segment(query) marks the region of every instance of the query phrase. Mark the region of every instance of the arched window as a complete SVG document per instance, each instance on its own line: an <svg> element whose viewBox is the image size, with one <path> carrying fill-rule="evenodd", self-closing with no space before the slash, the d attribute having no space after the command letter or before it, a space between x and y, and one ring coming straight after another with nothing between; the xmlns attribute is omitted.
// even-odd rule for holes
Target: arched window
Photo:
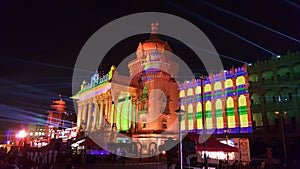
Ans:
<svg viewBox="0 0 300 169"><path fill-rule="evenodd" d="M240 76L236 78L236 86L243 85L245 85L245 77L244 76Z"/></svg>
<svg viewBox="0 0 300 169"><path fill-rule="evenodd" d="M184 90L180 90L180 98L186 97L185 96L185 91Z"/></svg>
<svg viewBox="0 0 300 169"><path fill-rule="evenodd" d="M287 102L292 100L293 99L292 92L290 88L282 88L280 92L280 102Z"/></svg>
<svg viewBox="0 0 300 169"><path fill-rule="evenodd" d="M228 88L233 87L233 83L232 79L227 79L225 82L225 88Z"/></svg>
<svg viewBox="0 0 300 169"><path fill-rule="evenodd" d="M195 94L198 95L196 94L201 94L201 86L197 86L195 89Z"/></svg>
<svg viewBox="0 0 300 169"><path fill-rule="evenodd" d="M266 71L262 73L262 76L263 80L272 80L274 77L273 72L269 70L270 71Z"/></svg>
<svg viewBox="0 0 300 169"><path fill-rule="evenodd" d="M249 82L253 82L253 83L258 81L258 74L250 74L249 77Z"/></svg>
<svg viewBox="0 0 300 169"><path fill-rule="evenodd" d="M211 85L209 84L205 84L204 88L204 92L211 92Z"/></svg>
<svg viewBox="0 0 300 169"><path fill-rule="evenodd" d="M242 128L250 126L248 124L249 119L248 121L248 110L246 98L244 95L240 95L238 99L238 109L240 121L240 125Z"/></svg>
<svg viewBox="0 0 300 169"><path fill-rule="evenodd" d="M187 92L187 100L188 102L193 101L193 89L191 88L189 88Z"/></svg>
<svg viewBox="0 0 300 169"><path fill-rule="evenodd" d="M279 79L280 80L284 80L289 79L290 73L289 68L286 66L282 66L284 67L280 67L277 71L277 75Z"/></svg>
<svg viewBox="0 0 300 169"><path fill-rule="evenodd" d="M251 96L251 103L252 105L256 105L261 103L259 94L257 93L253 93Z"/></svg>
<svg viewBox="0 0 300 169"><path fill-rule="evenodd" d="M297 63L293 66L293 70L296 78L298 76L299 78L300 72L300 63L299 62Z"/></svg>
<svg viewBox="0 0 300 169"><path fill-rule="evenodd" d="M221 90L222 90L222 86L221 82L215 82L214 85L214 91Z"/></svg>
<svg viewBox="0 0 300 169"><path fill-rule="evenodd" d="M197 117L196 115L197 121L197 129L202 129L203 128L202 121L202 106L201 102L198 102L196 107Z"/></svg>
<svg viewBox="0 0 300 169"><path fill-rule="evenodd" d="M227 79L225 82L225 94L230 95L228 96L232 96L233 92L234 92L233 89L233 83L232 79Z"/></svg>
<svg viewBox="0 0 300 169"><path fill-rule="evenodd" d="M206 127L207 129L211 129L213 128L212 113L212 106L210 101L207 101L205 105L205 109L206 123Z"/></svg>
<svg viewBox="0 0 300 169"><path fill-rule="evenodd" d="M221 82L215 82L214 85L214 96L219 96L223 94L222 91L222 86Z"/></svg>
<svg viewBox="0 0 300 169"><path fill-rule="evenodd" d="M192 96L193 94L193 89L191 88L189 88L187 92L187 93L188 96Z"/></svg>
<svg viewBox="0 0 300 169"><path fill-rule="evenodd" d="M235 128L236 126L235 118L234 109L234 103L232 97L228 97L226 101L226 112L227 116L228 128Z"/></svg>
<svg viewBox="0 0 300 169"><path fill-rule="evenodd" d="M262 114L260 113L253 113L253 122L255 122L255 126L258 127L262 127L263 125Z"/></svg>
<svg viewBox="0 0 300 169"><path fill-rule="evenodd" d="M219 99L217 99L215 103L215 107L216 121L216 127L219 129L224 128L223 112L222 111L222 101Z"/></svg>
<svg viewBox="0 0 300 169"><path fill-rule="evenodd" d="M270 90L266 92L264 98L266 103L272 103L276 102L276 99L275 92L271 90Z"/></svg>

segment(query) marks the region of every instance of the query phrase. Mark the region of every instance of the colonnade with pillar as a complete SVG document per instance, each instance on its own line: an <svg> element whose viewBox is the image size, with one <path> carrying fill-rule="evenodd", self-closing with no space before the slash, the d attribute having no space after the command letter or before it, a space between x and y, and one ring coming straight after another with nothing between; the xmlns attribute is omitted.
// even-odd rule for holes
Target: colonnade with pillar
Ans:
<svg viewBox="0 0 300 169"><path fill-rule="evenodd" d="M112 108L113 101L112 96L110 91L106 92L84 100L78 100L77 103L78 107L77 116L77 129L81 128L85 131L93 131L101 128L101 126L108 125L110 125ZM114 113L114 117L116 113L116 111L115 110Z"/></svg>

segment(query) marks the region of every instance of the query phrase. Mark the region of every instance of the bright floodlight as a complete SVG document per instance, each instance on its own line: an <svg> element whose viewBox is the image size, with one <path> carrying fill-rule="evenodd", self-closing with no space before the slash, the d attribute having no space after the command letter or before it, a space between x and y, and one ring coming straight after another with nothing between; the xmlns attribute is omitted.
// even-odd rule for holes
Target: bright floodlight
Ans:
<svg viewBox="0 0 300 169"><path fill-rule="evenodd" d="M25 130L20 130L16 136L18 138L23 138L27 136L27 134Z"/></svg>
<svg viewBox="0 0 300 169"><path fill-rule="evenodd" d="M278 58L279 58L282 56L280 55L275 56Z"/></svg>

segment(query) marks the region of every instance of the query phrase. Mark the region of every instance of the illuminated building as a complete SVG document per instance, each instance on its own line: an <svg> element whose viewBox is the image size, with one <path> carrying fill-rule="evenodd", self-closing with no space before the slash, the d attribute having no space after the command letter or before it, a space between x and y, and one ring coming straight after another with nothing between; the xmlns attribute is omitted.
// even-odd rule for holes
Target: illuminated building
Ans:
<svg viewBox="0 0 300 169"><path fill-rule="evenodd" d="M52 106L51 104L51 108L54 110L48 110L47 113L48 113L47 124L54 127L54 128L58 128L64 125L63 116L65 113L66 115L66 109L65 111L66 105L65 107L66 102L61 99L57 100L54 100Z"/></svg>
<svg viewBox="0 0 300 169"><path fill-rule="evenodd" d="M76 128L74 120L74 114L66 111L66 102L60 98L59 100L54 100L52 105L51 106L52 110L48 110L47 113L48 113L47 120L47 130L46 135L49 139L56 138L61 138L65 140L76 137L77 136L73 133L76 132Z"/></svg>
<svg viewBox="0 0 300 169"><path fill-rule="evenodd" d="M141 142L144 147L149 147L151 142L160 145L163 141L169 137L178 138L178 130L177 116L175 112L180 106L185 112L182 122L182 130L186 132L192 131L195 132L202 130L201 111L201 85L199 80L195 80L178 84L172 76L176 74L179 65L171 61L171 57L170 53L172 50L168 43L160 39L156 33L156 27L152 23L152 32L149 39L144 42L139 43L136 53L136 58L128 63L130 77L120 75L113 65L108 74L100 76L97 72L91 77L90 82L83 81L79 92L71 97L77 101L78 106L77 123L77 130L81 129L87 133L99 130L106 126L109 130L113 129L128 136L130 135L132 140L123 141ZM229 72L223 71L218 74L209 75L204 81L204 100L206 121L208 125L209 131L218 134L224 133L224 128L228 127L230 133L252 133L252 127L250 109L250 103L248 91L248 79L247 66L239 68L232 68ZM115 138L115 142L122 142L122 138ZM211 129L216 128L215 132ZM161 93L156 90L159 89Z"/></svg>
<svg viewBox="0 0 300 169"><path fill-rule="evenodd" d="M185 114L182 123L182 130L189 131L199 132L203 130L202 119L202 101L204 100L204 108L207 133L221 134L225 134L224 129L228 128L229 133L252 133L252 121L250 109L250 102L248 90L248 74L246 64L243 67L233 68L228 71L222 71L218 74L212 74L203 80L203 84L201 84L201 80L193 80L189 82L185 82L180 85L180 105L182 110L185 110ZM204 93L204 98L202 96L201 85L203 85Z"/></svg>
<svg viewBox="0 0 300 169"><path fill-rule="evenodd" d="M266 149L264 148L270 147L274 149L272 150L274 157L283 154L281 132L281 125L279 117L274 112L284 112L288 113L284 117L284 129L287 148L287 152L288 160L298 156L300 135L299 133L300 125L300 86L299 88L300 80L300 52L293 53L289 52L287 54L280 57L268 59L268 60L258 62L249 67L249 76L251 105L251 109L253 117L253 135L250 136L250 140L253 144L253 149L257 148L257 154L266 154Z"/></svg>

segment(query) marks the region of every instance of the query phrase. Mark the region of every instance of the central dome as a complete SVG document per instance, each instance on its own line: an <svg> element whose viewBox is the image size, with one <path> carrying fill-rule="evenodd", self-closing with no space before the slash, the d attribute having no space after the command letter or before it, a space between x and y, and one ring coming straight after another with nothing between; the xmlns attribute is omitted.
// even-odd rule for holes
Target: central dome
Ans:
<svg viewBox="0 0 300 169"><path fill-rule="evenodd" d="M170 53L172 52L172 48L170 47L166 41L161 40L157 34L157 31L158 23L152 23L151 26L151 30L152 28L151 34L148 40L144 41L145 42L140 42L136 52L137 58L146 58L149 54L151 58L151 54L155 51L155 53L159 53L161 56L164 55L164 51L170 52Z"/></svg>

